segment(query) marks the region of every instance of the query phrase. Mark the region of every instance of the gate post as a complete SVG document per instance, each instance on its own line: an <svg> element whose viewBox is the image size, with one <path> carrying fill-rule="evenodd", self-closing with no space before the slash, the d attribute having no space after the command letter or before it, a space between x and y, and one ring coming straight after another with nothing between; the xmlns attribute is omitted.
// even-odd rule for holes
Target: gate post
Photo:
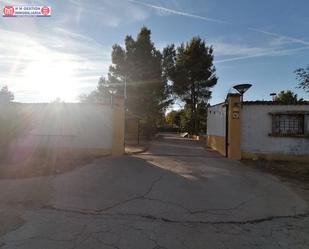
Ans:
<svg viewBox="0 0 309 249"><path fill-rule="evenodd" d="M113 119L112 126L113 124L112 149L112 155L115 156L123 155L125 151L124 145L125 127L125 116L124 99L120 98L114 98L113 101L112 109L113 115Z"/></svg>
<svg viewBox="0 0 309 249"><path fill-rule="evenodd" d="M228 108L228 112L227 119L228 117L227 127L228 131L227 138L227 148L228 158L238 160L242 159L241 158L241 140L240 135L241 131L240 122L240 110L241 106L240 95L238 94L228 94L227 99Z"/></svg>

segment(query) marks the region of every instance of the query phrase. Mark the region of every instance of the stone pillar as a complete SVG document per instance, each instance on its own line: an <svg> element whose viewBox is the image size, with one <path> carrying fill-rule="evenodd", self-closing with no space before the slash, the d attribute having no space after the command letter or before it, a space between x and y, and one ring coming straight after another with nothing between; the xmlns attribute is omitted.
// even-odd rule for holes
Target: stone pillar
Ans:
<svg viewBox="0 0 309 249"><path fill-rule="evenodd" d="M241 135L240 128L240 113L241 104L240 95L238 94L230 94L227 96L228 112L228 123L227 146L228 158L238 160L242 159L241 158L241 142L240 133Z"/></svg>
<svg viewBox="0 0 309 249"><path fill-rule="evenodd" d="M112 105L113 115L113 134L112 151L112 155L115 156L123 155L125 151L125 139L124 141L125 133L125 114L124 99L115 97L114 96Z"/></svg>

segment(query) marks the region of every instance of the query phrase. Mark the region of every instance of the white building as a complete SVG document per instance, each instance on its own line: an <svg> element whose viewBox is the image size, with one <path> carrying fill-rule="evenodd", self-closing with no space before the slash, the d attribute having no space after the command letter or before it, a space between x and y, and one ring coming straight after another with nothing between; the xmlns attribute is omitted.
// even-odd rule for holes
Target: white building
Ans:
<svg viewBox="0 0 309 249"><path fill-rule="evenodd" d="M235 159L261 158L275 160L286 160L309 161L309 103L305 102L293 105L284 105L271 101L249 101L240 103L239 95L235 94L230 94L226 102L210 107L208 111L208 145L222 154Z"/></svg>

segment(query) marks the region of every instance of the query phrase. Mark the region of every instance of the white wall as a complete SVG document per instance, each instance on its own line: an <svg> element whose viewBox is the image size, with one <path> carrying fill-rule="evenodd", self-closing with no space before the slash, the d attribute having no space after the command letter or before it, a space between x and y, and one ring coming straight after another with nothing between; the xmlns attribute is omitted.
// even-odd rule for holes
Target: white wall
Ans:
<svg viewBox="0 0 309 249"><path fill-rule="evenodd" d="M25 116L25 122L29 122L29 128L26 133L22 137L18 139L17 144L21 146L31 147L36 146L61 147L91 149L112 149L113 123L113 112L109 105L81 104L21 104L22 109Z"/></svg>
<svg viewBox="0 0 309 249"><path fill-rule="evenodd" d="M241 111L241 150L246 152L257 153L272 153L296 155L309 155L309 138L283 137L273 137L268 135L272 132L272 119L270 114L268 113L282 111L309 111L309 105L244 105ZM309 131L309 117L307 114L306 117L307 131Z"/></svg>
<svg viewBox="0 0 309 249"><path fill-rule="evenodd" d="M207 135L224 136L225 136L226 130L226 110L225 103L221 103L210 107L208 108L207 121Z"/></svg>

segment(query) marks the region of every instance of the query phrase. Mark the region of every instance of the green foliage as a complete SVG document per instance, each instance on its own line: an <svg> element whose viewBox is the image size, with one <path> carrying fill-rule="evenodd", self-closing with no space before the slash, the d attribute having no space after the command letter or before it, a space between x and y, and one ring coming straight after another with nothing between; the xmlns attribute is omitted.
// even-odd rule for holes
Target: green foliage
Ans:
<svg viewBox="0 0 309 249"><path fill-rule="evenodd" d="M167 82L162 72L162 64L163 62L161 52L155 48L154 44L151 40L151 31L145 27L143 27L135 39L128 35L125 39L125 46L124 48L117 44L113 46L112 57L112 64L109 69L108 81L110 85L116 87L118 90L118 94L124 95L124 88L125 81L127 82L126 95L126 108L131 112L139 116L145 121L146 125L153 126L146 129L151 131L162 116L162 114L171 102Z"/></svg>
<svg viewBox="0 0 309 249"><path fill-rule="evenodd" d="M170 112L166 115L165 119L167 124L171 126L172 127L178 127L179 129L180 125L181 117L181 113L180 111L176 111L174 110Z"/></svg>
<svg viewBox="0 0 309 249"><path fill-rule="evenodd" d="M296 77L299 82L298 83L298 88L300 88L309 93L309 66L306 67L308 68L300 68L295 71Z"/></svg>
<svg viewBox="0 0 309 249"><path fill-rule="evenodd" d="M204 102L197 104L196 113L197 113L196 118L196 125L198 125L194 128L196 129L196 133L205 132L206 132L207 114L207 106ZM185 107L181 110L180 111L180 126L182 131L192 131L193 129L192 124L193 112L191 108L191 105L185 105Z"/></svg>
<svg viewBox="0 0 309 249"><path fill-rule="evenodd" d="M108 92L108 84L105 78L103 77L102 76L99 80L97 87L97 89L88 94L83 94L79 96L79 101L83 103L99 103L106 102L110 96Z"/></svg>
<svg viewBox="0 0 309 249"><path fill-rule="evenodd" d="M188 131L190 127L190 122L192 114L192 112L189 105L184 105L186 106L182 109L178 110L173 110L166 114L165 119L165 124L166 124L171 128L178 128L180 132L181 131Z"/></svg>
<svg viewBox="0 0 309 249"><path fill-rule="evenodd" d="M282 104L295 104L299 102L303 101L303 99L298 99L297 94L296 94L290 90L286 90L288 91L283 91L279 92L275 98L275 102L276 101Z"/></svg>
<svg viewBox="0 0 309 249"><path fill-rule="evenodd" d="M0 104L6 104L14 100L14 94L10 91L9 90L7 86L5 86L1 88L0 93Z"/></svg>
<svg viewBox="0 0 309 249"><path fill-rule="evenodd" d="M192 126L192 110L190 105L185 105L183 109L179 110L173 110L166 115L165 119L167 124L172 128L179 128L180 131L188 131L192 129L191 124ZM202 102L198 105L197 110L198 116L197 114L198 119L197 124L198 122L197 132L205 132L206 130L207 114L207 108L206 104Z"/></svg>
<svg viewBox="0 0 309 249"><path fill-rule="evenodd" d="M186 105L180 112L180 125L181 131L190 131L191 129L192 111L190 106L188 105Z"/></svg>
<svg viewBox="0 0 309 249"><path fill-rule="evenodd" d="M110 97L108 89L112 88L117 90L116 96L125 96L125 81L126 83L126 109L142 118L143 127L150 132L154 131L156 125L162 123L162 118L167 107L171 104L170 93L167 83L162 71L162 66L163 62L161 52L156 49L151 39L151 31L144 26L134 40L131 35L125 38L125 46L124 48L117 44L113 45L111 54L112 60L112 64L109 69L108 80L101 78L96 90L87 95L81 95L79 98L81 102L101 102Z"/></svg>
<svg viewBox="0 0 309 249"><path fill-rule="evenodd" d="M203 101L197 105L197 133L203 132L201 133L206 133L207 127L207 110L208 104Z"/></svg>
<svg viewBox="0 0 309 249"><path fill-rule="evenodd" d="M215 72L215 68L213 64L213 48L206 45L205 41L198 37L194 37L191 41L185 44L182 44L176 49L173 44L165 48L163 52L164 64L164 76L173 83L172 87L174 94L178 96L181 100L185 102L190 110L191 114L191 124L189 128L189 132L194 133L198 132L200 124L199 125L200 120L199 116L198 105L202 106L206 104L211 97L211 93L210 88L214 86L217 82L217 78Z"/></svg>

